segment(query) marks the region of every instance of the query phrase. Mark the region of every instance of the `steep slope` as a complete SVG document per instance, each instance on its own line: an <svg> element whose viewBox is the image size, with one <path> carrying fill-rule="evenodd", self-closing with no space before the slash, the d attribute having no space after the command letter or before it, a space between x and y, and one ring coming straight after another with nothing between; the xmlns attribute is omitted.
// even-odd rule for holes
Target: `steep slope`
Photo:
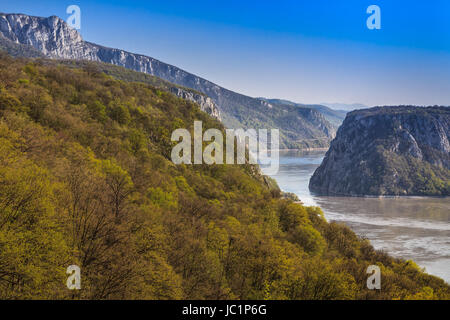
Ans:
<svg viewBox="0 0 450 320"><path fill-rule="evenodd" d="M348 114L331 145L321 165L314 173L310 181L310 189L314 192L327 195L450 195L450 107L427 107L402 106L398 107L379 107L354 111Z"/></svg>
<svg viewBox="0 0 450 320"><path fill-rule="evenodd" d="M12 58L0 54L0 287L0 299L308 299L411 299L416 298L449 299L450 287L441 279L423 273L413 262L395 259L373 249L369 242L357 237L348 227L327 222L319 208L303 206L282 198L273 182L260 175L257 167L249 165L174 165L170 160L172 131L180 127L192 130L194 120L202 120L205 129L223 127L218 121L200 110L199 106L147 84L117 80L110 76L92 70L63 66L57 61L45 62ZM367 265L378 264L383 272L383 290L370 290L366 288ZM66 267L73 264L78 265L82 273L82 289L75 292L66 289Z"/></svg>
<svg viewBox="0 0 450 320"><path fill-rule="evenodd" d="M58 60L59 63L69 67L82 68L91 73L104 73L117 79L132 82L140 82L151 85L167 92L172 93L178 97L195 103L199 105L200 109L216 119L221 120L220 110L219 109L212 99L201 93L192 89L173 84L158 77L124 68L119 66L98 62L94 62L82 60ZM53 65L54 60L44 59L40 59L39 62L44 64Z"/></svg>
<svg viewBox="0 0 450 320"><path fill-rule="evenodd" d="M6 38L16 43L31 46L43 53L48 58L98 61L117 65L140 72L151 74L173 83L196 90L210 97L217 105L220 111L222 121L228 128L280 128L281 148L300 148L320 146L327 146L334 135L329 122L315 114L311 117L316 121L312 124L309 119L304 117L305 112L295 112L293 119L300 119L295 121L294 126L288 127L293 121L286 122L285 112L265 101L245 96L223 88L209 81L189 73L176 67L146 56L130 53L122 50L104 47L99 45L84 41L79 33L71 28L61 19L54 16L47 18L33 17L20 14L0 14L0 33ZM311 111L305 113L311 116ZM315 131L310 129L316 127Z"/></svg>

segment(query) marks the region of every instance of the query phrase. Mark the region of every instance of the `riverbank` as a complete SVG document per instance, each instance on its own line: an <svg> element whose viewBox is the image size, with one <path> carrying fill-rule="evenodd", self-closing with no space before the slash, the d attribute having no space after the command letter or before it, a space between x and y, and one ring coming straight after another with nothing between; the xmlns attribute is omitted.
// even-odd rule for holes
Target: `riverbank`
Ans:
<svg viewBox="0 0 450 320"><path fill-rule="evenodd" d="M325 153L315 152L305 153L294 150L290 150L280 153L280 168L278 173L271 177L276 180L282 191L294 193L307 206L321 206L327 220L345 223L356 233L361 236L369 239L376 249L384 250L392 256L409 260L413 260L421 267L426 269L428 273L436 275L450 283L450 197L390 196L349 197L317 196L310 192L308 186L309 180L314 171L321 163Z"/></svg>

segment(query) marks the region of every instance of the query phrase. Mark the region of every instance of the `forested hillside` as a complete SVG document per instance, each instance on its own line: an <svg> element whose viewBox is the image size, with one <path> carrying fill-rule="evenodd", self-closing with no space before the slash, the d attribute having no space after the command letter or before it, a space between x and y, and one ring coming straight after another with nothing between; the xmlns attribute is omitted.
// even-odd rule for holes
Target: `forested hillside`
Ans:
<svg viewBox="0 0 450 320"><path fill-rule="evenodd" d="M124 67L131 70L149 74L186 88L192 89L208 96L219 109L222 123L229 128L260 129L278 128L280 132L280 148L318 148L328 147L336 132L336 127L327 121L321 113L313 108L305 107L301 109L294 107L273 105L263 100L244 95L227 89L186 71L148 56L128 52L120 49L110 48L83 40L81 34L76 30L72 28L61 18L53 16L47 18L31 16L23 14L8 14L0 13L0 36L11 43L3 47L12 55L30 57L36 57L35 50L45 57L52 59L63 59L77 61L86 61L103 62Z"/></svg>
<svg viewBox="0 0 450 320"><path fill-rule="evenodd" d="M302 206L280 197L279 189L269 187L255 166L194 165L175 165L170 161L171 133L176 128L192 128L194 120L203 120L203 128L223 128L219 122L200 110L196 104L178 98L170 93L147 84L121 81L90 68L71 68L53 63L43 65L36 60L14 59L2 54L0 58L0 299L30 298L87 299L372 299L450 298L450 288L442 279L422 273L413 262L394 259L382 252L375 251L367 240L361 239L345 226L326 222L319 208ZM81 267L82 289L74 293L66 288L66 268L73 264ZM366 289L367 267L373 264L380 266L382 274L382 290Z"/></svg>

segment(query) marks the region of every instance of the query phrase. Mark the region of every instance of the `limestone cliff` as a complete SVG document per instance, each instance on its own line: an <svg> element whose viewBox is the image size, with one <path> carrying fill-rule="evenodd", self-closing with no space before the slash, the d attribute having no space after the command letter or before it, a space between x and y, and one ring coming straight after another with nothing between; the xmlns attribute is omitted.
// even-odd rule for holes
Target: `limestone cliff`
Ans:
<svg viewBox="0 0 450 320"><path fill-rule="evenodd" d="M402 106L398 107L377 107L369 109L354 111L348 114L331 145L321 165L317 168L310 181L310 190L318 194L327 195L449 195L450 187L450 107L426 107Z"/></svg>

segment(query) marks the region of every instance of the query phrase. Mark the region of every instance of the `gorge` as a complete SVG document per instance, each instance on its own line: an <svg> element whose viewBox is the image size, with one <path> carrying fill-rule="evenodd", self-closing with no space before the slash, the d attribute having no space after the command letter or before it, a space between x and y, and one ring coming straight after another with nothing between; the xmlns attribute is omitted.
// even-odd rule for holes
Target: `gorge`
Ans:
<svg viewBox="0 0 450 320"><path fill-rule="evenodd" d="M121 66L125 68L155 76L177 85L192 89L210 98L218 108L222 122L227 128L262 129L280 128L280 147L285 148L299 148L328 147L331 140L335 134L337 126L329 122L324 115L313 107L306 106L300 107L284 104L270 103L263 99L246 96L221 87L207 80L185 71L177 67L147 56L128 52L124 50L109 48L83 40L79 32L68 26L66 22L55 15L47 18L30 16L23 14L6 14L0 13L0 48L6 49L8 53L19 56L38 57L43 57L52 59L101 62Z"/></svg>

